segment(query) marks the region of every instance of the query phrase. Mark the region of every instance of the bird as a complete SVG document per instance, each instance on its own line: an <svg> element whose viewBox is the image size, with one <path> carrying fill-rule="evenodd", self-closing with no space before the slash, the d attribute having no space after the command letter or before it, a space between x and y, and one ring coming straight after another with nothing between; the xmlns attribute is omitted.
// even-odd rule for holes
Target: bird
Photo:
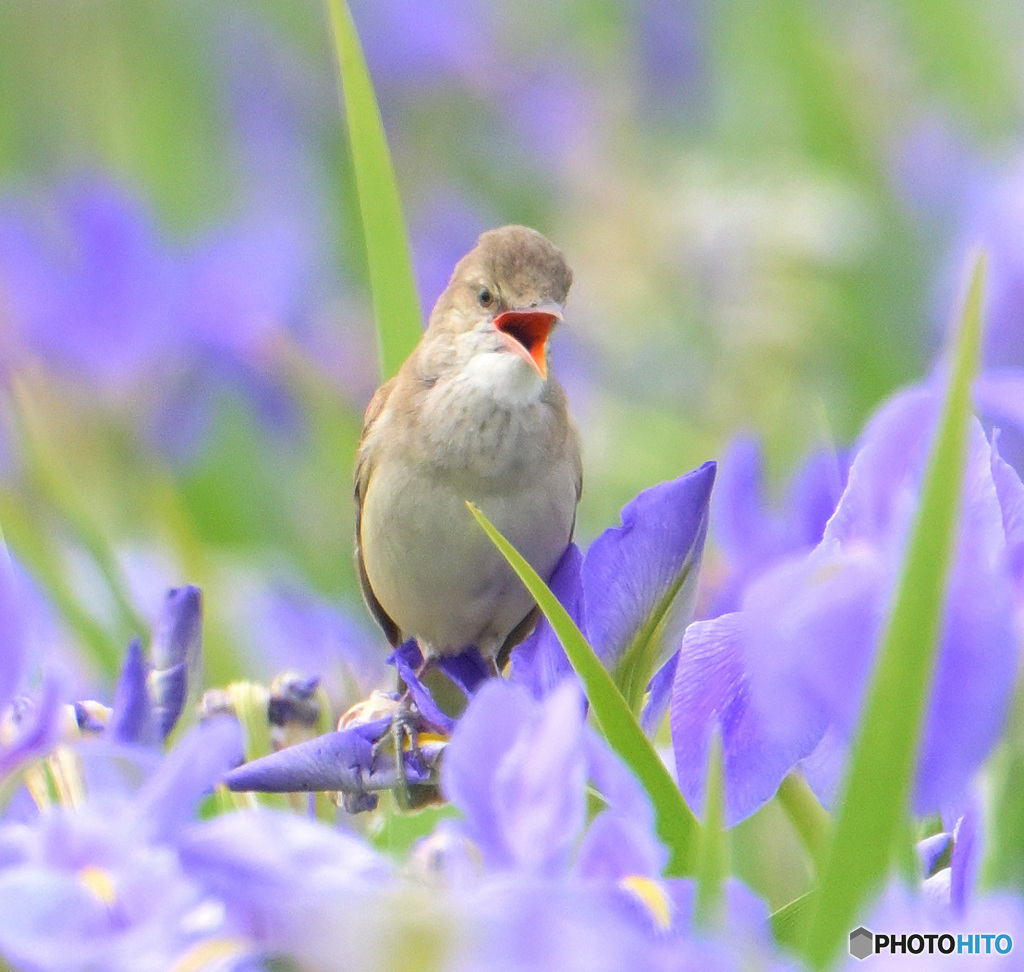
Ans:
<svg viewBox="0 0 1024 972"><path fill-rule="evenodd" d="M473 518L466 502L474 503L546 581L572 540L582 484L580 440L564 391L547 364L547 343L553 328L562 321L573 274L562 252L540 233L525 226L509 225L482 233L475 247L456 264L452 277L433 308L421 340L394 377L379 387L366 409L355 469L355 560L365 602L393 648L414 637L427 664L475 647L495 675L501 671L513 647L531 632L540 614L531 595Z"/></svg>

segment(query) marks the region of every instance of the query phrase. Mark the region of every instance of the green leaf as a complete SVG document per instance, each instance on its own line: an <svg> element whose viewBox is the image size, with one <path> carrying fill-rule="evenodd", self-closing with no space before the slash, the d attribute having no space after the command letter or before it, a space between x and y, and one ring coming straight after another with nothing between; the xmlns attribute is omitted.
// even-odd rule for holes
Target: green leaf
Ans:
<svg viewBox="0 0 1024 972"><path fill-rule="evenodd" d="M473 515L533 596L558 637L572 666L583 683L594 717L608 742L634 773L649 795L654 808L657 832L669 851L670 857L665 872L669 877L693 873L700 825L686 804L679 789L631 711L623 696L571 617L539 575L473 504L466 503Z"/></svg>
<svg viewBox="0 0 1024 972"><path fill-rule="evenodd" d="M417 344L422 333L421 316L399 195L391 159L374 91L349 8L345 0L328 0L328 5L348 128L368 266L382 378L392 377Z"/></svg>
<svg viewBox="0 0 1024 972"><path fill-rule="evenodd" d="M149 625L138 613L133 602L129 583L111 543L86 500L59 440L55 438L29 383L23 381L15 384L14 393L8 403L8 417L17 433L27 479L34 501L46 503L52 516L89 557L106 584L116 613L116 631L112 632L114 648L97 655L97 660L113 672L118 669L122 645L131 637L148 633ZM103 650L96 628L90 624L84 612L76 610L71 598L62 596L68 585L57 582L52 589L70 624L84 634L90 648ZM24 525L35 531L38 539L41 533L30 515Z"/></svg>
<svg viewBox="0 0 1024 972"><path fill-rule="evenodd" d="M816 871L820 870L828 852L832 822L828 813L821 805L799 770L793 770L785 777L779 787L776 798L788 817L812 861Z"/></svg>
<svg viewBox="0 0 1024 972"><path fill-rule="evenodd" d="M697 925L704 928L714 928L721 925L723 888L729 872L729 841L724 821L725 811L723 750L721 734L717 730L713 733L709 749L707 780L703 826L697 851L696 870L697 885L694 908L694 920Z"/></svg>
<svg viewBox="0 0 1024 972"><path fill-rule="evenodd" d="M1024 893L1024 801L1020 798L1024 789L1024 682L1019 679L1003 745L991 765L992 789L985 857L982 869L982 884L987 887L1003 887Z"/></svg>
<svg viewBox="0 0 1024 972"><path fill-rule="evenodd" d="M614 670L614 680L621 690L631 711L638 715L642 709L646 690L659 665L665 661L664 652L665 633L671 622L673 630L681 630L691 618L696 601L700 557L703 547L699 545L695 555L692 549L684 562L678 575L655 607L646 623L627 646Z"/></svg>
<svg viewBox="0 0 1024 972"><path fill-rule="evenodd" d="M804 937L804 932L807 920L814 903L814 892L807 892L772 913L769 920L775 940L778 944L787 946L795 950L799 947Z"/></svg>
<svg viewBox="0 0 1024 972"><path fill-rule="evenodd" d="M978 368L982 328L981 307L986 261L979 256L971 279L945 401L922 487L919 506L855 744L828 859L824 866L805 945L805 955L814 969L828 966L854 923L858 910L886 878L908 814L914 762L921 733L943 616L944 594L956 539L971 411L971 387Z"/></svg>
<svg viewBox="0 0 1024 972"><path fill-rule="evenodd" d="M116 675L123 655L123 646L114 633L109 631L89 613L79 599L70 582L63 552L49 530L44 527L36 509L30 509L18 494L6 488L0 488L0 519L7 541L19 560L29 569L35 580L41 584L63 620L74 634L78 643L100 670L110 676Z"/></svg>

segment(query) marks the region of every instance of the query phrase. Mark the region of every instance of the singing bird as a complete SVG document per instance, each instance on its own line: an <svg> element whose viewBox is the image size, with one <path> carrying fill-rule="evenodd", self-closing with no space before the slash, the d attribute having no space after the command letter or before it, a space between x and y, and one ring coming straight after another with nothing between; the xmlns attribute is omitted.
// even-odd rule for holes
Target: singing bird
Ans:
<svg viewBox="0 0 1024 972"><path fill-rule="evenodd" d="M475 248L459 261L447 287L435 305L422 339L396 375L377 390L366 411L355 474L357 568L366 602L392 645L414 636L427 661L475 647L497 670L536 621L535 601L470 514L465 501L474 502L544 579L548 579L572 538L582 479L579 441L563 389L547 368L546 347L552 329L560 320L573 275L562 253L538 231L512 225L482 233Z"/></svg>

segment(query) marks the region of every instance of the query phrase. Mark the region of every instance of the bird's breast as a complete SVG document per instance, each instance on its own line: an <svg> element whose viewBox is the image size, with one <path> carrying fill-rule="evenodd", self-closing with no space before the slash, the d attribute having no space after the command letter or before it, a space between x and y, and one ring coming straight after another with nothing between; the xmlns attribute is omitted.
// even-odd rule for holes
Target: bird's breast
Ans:
<svg viewBox="0 0 1024 972"><path fill-rule="evenodd" d="M381 605L407 635L416 636L430 653L451 653L474 644L484 653L493 653L533 605L530 596L468 512L466 500L474 502L544 578L549 576L569 541L576 505L575 467L571 457L502 480L491 475L476 477L472 471L478 463L510 463L500 423L477 431L472 458L456 472L403 455L393 455L375 468L364 500L361 525L364 562L369 581Z"/></svg>
<svg viewBox="0 0 1024 972"><path fill-rule="evenodd" d="M440 382L428 393L419 417L416 440L421 450L422 459L455 478L464 478L482 488L491 480L507 485L509 479L526 482L552 460L552 453L564 443L559 417L542 397L543 386L535 374L522 374L530 369L510 354L488 354L479 357L494 360L494 365L506 381L483 382L478 374L462 374L444 383Z"/></svg>

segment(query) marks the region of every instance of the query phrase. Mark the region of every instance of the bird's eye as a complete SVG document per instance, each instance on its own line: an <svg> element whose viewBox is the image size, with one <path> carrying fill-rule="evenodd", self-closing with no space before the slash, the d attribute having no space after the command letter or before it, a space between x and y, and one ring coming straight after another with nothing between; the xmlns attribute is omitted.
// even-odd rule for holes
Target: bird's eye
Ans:
<svg viewBox="0 0 1024 972"><path fill-rule="evenodd" d="M479 303L483 308L488 308L494 304L495 299L491 290L486 287L482 287L478 292L477 297Z"/></svg>

